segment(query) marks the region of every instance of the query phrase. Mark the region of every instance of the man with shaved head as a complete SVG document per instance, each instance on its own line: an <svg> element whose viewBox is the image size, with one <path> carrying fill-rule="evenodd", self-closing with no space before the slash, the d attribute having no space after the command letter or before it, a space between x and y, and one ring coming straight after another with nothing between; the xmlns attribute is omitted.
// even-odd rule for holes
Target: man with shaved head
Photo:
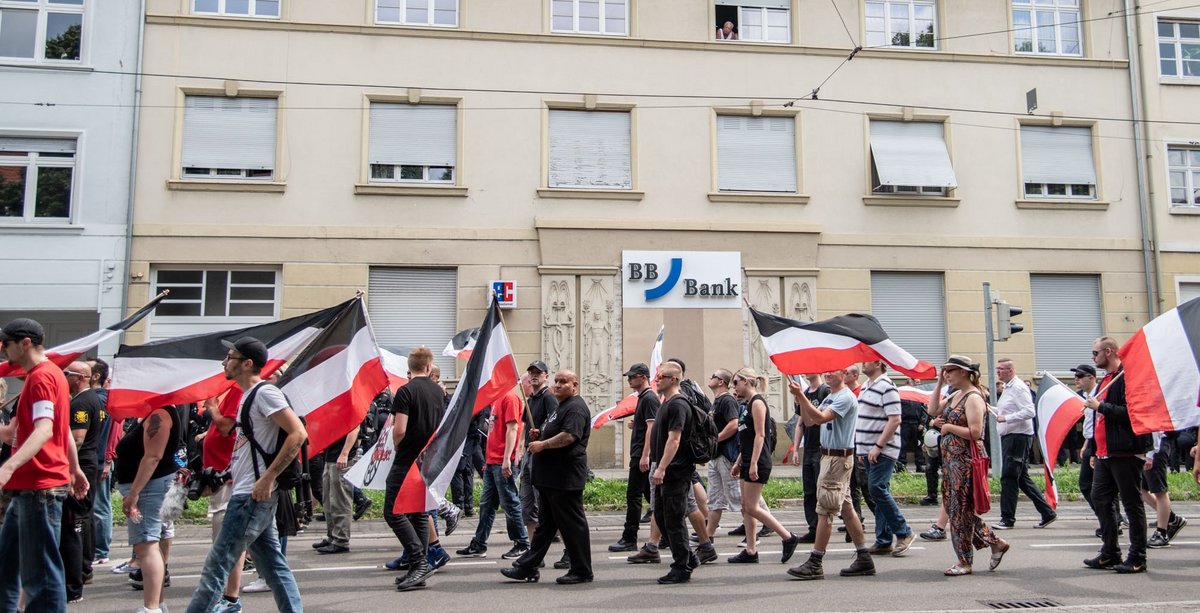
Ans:
<svg viewBox="0 0 1200 613"><path fill-rule="evenodd" d="M555 580L560 584L575 584L591 582L593 578L591 562L589 530L582 497L587 477L587 446L590 430L590 412L585 402L579 395L579 381L575 372L562 369L554 375L552 391L559 404L547 415L539 430L538 440L531 442L527 448L533 459L533 483L538 492L540 510L539 521L528 551L515 561L512 568L501 569L503 575L516 581L535 582L540 578L539 569L557 531L561 534L570 563L569 573Z"/></svg>
<svg viewBox="0 0 1200 613"><path fill-rule="evenodd" d="M89 492L83 499L64 500L60 538L60 551L63 557L68 601L73 601L82 597L84 584L91 580L94 543L94 536L92 520L92 506L95 500L98 477L98 452L104 408L99 396L91 387L92 365L83 360L70 363L64 369L70 395L70 429L77 452L79 464L89 482Z"/></svg>

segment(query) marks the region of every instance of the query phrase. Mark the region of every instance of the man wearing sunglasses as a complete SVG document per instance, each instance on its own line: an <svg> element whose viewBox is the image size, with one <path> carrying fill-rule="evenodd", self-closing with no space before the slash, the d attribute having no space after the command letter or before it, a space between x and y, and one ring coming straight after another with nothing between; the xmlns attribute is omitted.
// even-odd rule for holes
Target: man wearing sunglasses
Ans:
<svg viewBox="0 0 1200 613"><path fill-rule="evenodd" d="M650 385L650 368L644 363L635 363L624 374L631 389L639 395L631 426L630 451L626 498L626 517L621 538L607 549L612 552L636 551L637 547L643 498L648 502L650 498L649 466L650 458L650 447L647 443L661 401ZM658 561L658 552L643 555Z"/></svg>

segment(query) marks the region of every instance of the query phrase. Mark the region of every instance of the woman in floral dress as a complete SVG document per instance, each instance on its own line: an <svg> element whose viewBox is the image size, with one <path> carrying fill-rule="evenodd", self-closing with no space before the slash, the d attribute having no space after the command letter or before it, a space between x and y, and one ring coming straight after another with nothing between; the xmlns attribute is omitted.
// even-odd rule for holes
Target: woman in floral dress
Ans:
<svg viewBox="0 0 1200 613"><path fill-rule="evenodd" d="M959 576L971 574L974 550L990 546L992 553L988 569L996 570L1010 545L997 536L975 512L971 479L972 454L970 445L975 445L977 450L982 453L981 442L987 408L979 383L979 365L962 356L951 356L943 367L927 410L933 419L929 425L942 433L940 444L944 475L943 488L943 503L948 511L948 528L958 563L945 571L946 576ZM945 398L941 397L944 385L956 390Z"/></svg>

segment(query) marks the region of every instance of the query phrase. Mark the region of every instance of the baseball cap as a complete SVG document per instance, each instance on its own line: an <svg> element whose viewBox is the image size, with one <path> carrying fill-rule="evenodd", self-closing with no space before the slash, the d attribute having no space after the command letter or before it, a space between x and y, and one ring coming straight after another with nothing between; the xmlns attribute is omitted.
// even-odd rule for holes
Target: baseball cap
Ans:
<svg viewBox="0 0 1200 613"><path fill-rule="evenodd" d="M530 371L536 370L542 373L548 373L548 368L544 361L540 360L536 360L531 362L527 368L527 372Z"/></svg>
<svg viewBox="0 0 1200 613"><path fill-rule="evenodd" d="M227 340L221 340L222 344L227 348L233 349L252 361L256 366L261 368L266 365L268 358L268 350L264 343L257 339L249 336L246 336L231 342Z"/></svg>
<svg viewBox="0 0 1200 613"><path fill-rule="evenodd" d="M34 320L27 318L18 318L11 321L0 330L0 340L7 341L18 341L25 338L29 338L34 344L39 345L43 344L44 340L44 330L41 324Z"/></svg>
<svg viewBox="0 0 1200 613"><path fill-rule="evenodd" d="M1096 368L1091 365L1086 364L1082 364L1070 370L1077 375L1085 375L1094 377L1098 375Z"/></svg>
<svg viewBox="0 0 1200 613"><path fill-rule="evenodd" d="M643 376L650 377L650 372L649 367L644 363L635 363L630 367L628 371L622 375L626 377L635 376Z"/></svg>

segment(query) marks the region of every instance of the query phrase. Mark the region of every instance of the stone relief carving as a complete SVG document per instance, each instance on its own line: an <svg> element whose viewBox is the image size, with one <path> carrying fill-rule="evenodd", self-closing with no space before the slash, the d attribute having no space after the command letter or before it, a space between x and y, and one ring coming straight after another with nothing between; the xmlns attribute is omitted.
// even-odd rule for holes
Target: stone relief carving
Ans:
<svg viewBox="0 0 1200 613"><path fill-rule="evenodd" d="M816 320L817 311L815 301L815 278L809 277L786 277L784 281L787 289L786 303L787 307L784 316L798 321L809 322Z"/></svg>
<svg viewBox="0 0 1200 613"><path fill-rule="evenodd" d="M769 394L765 395L777 420L782 416L786 419L789 404L785 404L783 395L786 391L782 375L770 360L764 347L757 328L751 319L748 326L749 364L756 372L767 377ZM781 313L780 284L780 277L748 277L745 287L749 288L749 302L756 310L777 315L789 316Z"/></svg>
<svg viewBox="0 0 1200 613"><path fill-rule="evenodd" d="M576 325L575 276L543 276L542 280L543 288L543 299L542 312L543 316L542 331L543 347L542 358L552 372L565 368L575 369Z"/></svg>
<svg viewBox="0 0 1200 613"><path fill-rule="evenodd" d="M580 392L593 412L605 409L610 405L613 393L612 386L616 370L614 337L616 306L614 291L614 276L580 276L580 351L579 362Z"/></svg>

